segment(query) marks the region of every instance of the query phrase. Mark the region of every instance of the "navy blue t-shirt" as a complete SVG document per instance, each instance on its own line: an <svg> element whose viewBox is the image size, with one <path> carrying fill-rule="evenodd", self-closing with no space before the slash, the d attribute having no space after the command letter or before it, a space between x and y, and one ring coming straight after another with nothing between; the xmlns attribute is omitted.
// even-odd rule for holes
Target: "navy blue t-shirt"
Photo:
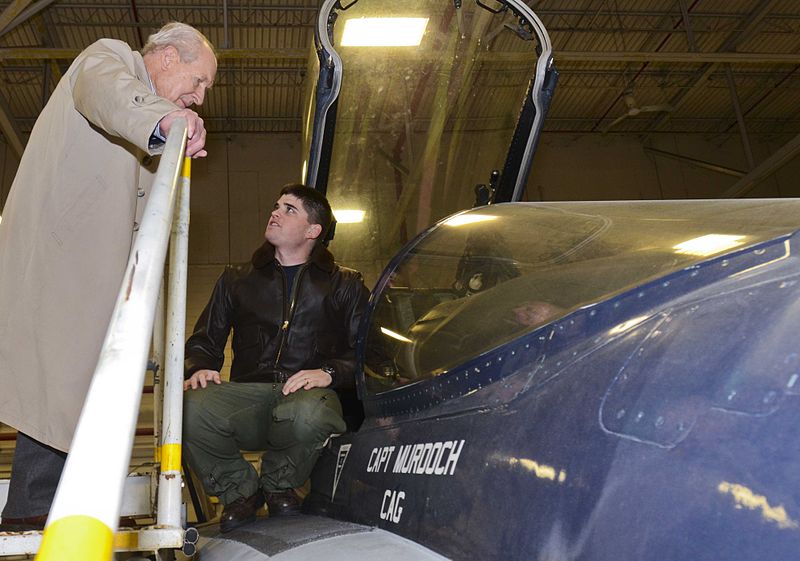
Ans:
<svg viewBox="0 0 800 561"><path fill-rule="evenodd" d="M298 272L303 264L299 264L292 266L282 266L283 271L286 278L288 293L288 297L290 301L291 299L294 287L294 280Z"/></svg>

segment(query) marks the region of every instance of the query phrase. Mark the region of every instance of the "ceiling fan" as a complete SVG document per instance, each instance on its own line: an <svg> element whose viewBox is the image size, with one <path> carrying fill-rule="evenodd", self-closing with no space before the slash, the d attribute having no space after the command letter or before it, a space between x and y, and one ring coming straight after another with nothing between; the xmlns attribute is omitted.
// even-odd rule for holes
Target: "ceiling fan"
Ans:
<svg viewBox="0 0 800 561"><path fill-rule="evenodd" d="M627 109L626 113L615 119L602 130L603 134L622 121L629 117L634 117L644 113L669 112L673 111L673 107L668 104L661 104L640 106L634 96L632 90L627 90L623 95L623 99Z"/></svg>

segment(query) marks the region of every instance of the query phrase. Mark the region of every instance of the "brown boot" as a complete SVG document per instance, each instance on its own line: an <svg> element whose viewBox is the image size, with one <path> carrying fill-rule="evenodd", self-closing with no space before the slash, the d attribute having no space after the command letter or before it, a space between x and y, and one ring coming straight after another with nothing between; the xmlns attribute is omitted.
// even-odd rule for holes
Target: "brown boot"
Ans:
<svg viewBox="0 0 800 561"><path fill-rule="evenodd" d="M250 497L246 498L241 497L233 502L224 507L220 523L220 530L223 534L229 532L237 528L255 521L257 511L264 503L264 497L260 490Z"/></svg>
<svg viewBox="0 0 800 561"><path fill-rule="evenodd" d="M278 491L269 491L265 492L267 505L270 517L281 516L290 516L300 514L300 501L297 495L293 489L286 489Z"/></svg>

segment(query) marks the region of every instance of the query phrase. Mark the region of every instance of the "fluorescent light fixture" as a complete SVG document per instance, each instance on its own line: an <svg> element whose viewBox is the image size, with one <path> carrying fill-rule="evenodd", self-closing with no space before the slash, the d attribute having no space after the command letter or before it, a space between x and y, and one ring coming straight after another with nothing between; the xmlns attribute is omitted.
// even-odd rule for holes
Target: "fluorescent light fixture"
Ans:
<svg viewBox="0 0 800 561"><path fill-rule="evenodd" d="M358 223L363 222L365 214L365 210L351 209L336 209L332 211L338 224L353 223Z"/></svg>
<svg viewBox="0 0 800 561"><path fill-rule="evenodd" d="M710 234L703 236L691 239L676 245L672 248L678 253L700 256L708 256L742 245L746 236L740 236L717 234Z"/></svg>
<svg viewBox="0 0 800 561"><path fill-rule="evenodd" d="M392 47L417 46L421 43L429 18L354 18L346 20L341 42L341 46L362 47Z"/></svg>
<svg viewBox="0 0 800 561"><path fill-rule="evenodd" d="M308 167L308 160L304 160L303 162L301 174L301 182L304 183L306 182Z"/></svg>
<svg viewBox="0 0 800 561"><path fill-rule="evenodd" d="M471 214L461 214L445 220L444 224L448 226L454 227L481 222L496 220L499 217L495 215Z"/></svg>
<svg viewBox="0 0 800 561"><path fill-rule="evenodd" d="M384 327L381 327L380 329L382 333L390 337L405 343L411 343L414 342L410 339L391 330Z"/></svg>

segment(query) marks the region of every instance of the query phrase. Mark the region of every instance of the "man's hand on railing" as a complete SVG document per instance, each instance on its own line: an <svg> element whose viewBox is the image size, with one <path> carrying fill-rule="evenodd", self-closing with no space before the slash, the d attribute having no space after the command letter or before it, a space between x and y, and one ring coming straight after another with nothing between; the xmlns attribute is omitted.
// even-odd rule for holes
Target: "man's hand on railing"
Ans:
<svg viewBox="0 0 800 561"><path fill-rule="evenodd" d="M206 388L209 382L213 382L216 384L221 384L220 374L218 371L208 370L199 370L192 374L192 375L188 380L184 381L184 392L190 388L193 390L200 388Z"/></svg>
<svg viewBox="0 0 800 561"><path fill-rule="evenodd" d="M203 149L206 138L206 131L204 127L204 123L197 113L189 109L181 109L169 113L163 117L159 123L160 131L166 136L171 128L172 124L176 118L181 117L185 118L187 122L187 132L188 138L185 155L194 158L205 157L208 153Z"/></svg>

